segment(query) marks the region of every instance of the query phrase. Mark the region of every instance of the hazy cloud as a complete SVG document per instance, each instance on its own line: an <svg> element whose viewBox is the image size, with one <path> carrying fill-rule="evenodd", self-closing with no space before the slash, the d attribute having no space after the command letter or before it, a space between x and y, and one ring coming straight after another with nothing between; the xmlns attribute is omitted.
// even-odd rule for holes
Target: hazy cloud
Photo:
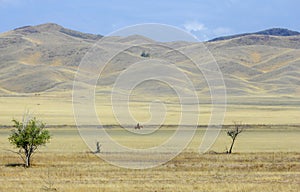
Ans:
<svg viewBox="0 0 300 192"><path fill-rule="evenodd" d="M226 27L222 27L212 28L206 27L206 25L197 21L192 21L190 22L186 22L183 26L185 30L186 30L197 37L198 39L202 41L206 41L214 38L222 36L231 35L233 32L234 31L230 28Z"/></svg>
<svg viewBox="0 0 300 192"><path fill-rule="evenodd" d="M200 23L196 21L192 21L190 22L186 22L184 25L185 30L187 30L189 32L193 32L202 31L207 29L204 24Z"/></svg>

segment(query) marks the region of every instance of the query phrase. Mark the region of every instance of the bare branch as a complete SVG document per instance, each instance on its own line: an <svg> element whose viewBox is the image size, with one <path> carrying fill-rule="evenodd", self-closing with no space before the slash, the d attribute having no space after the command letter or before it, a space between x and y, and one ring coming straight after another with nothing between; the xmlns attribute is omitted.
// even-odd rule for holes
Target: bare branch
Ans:
<svg viewBox="0 0 300 192"><path fill-rule="evenodd" d="M12 150L6 149L2 149L5 151L11 152L19 155L25 164L26 161L22 154L23 154L19 149L19 152L17 152Z"/></svg>
<svg viewBox="0 0 300 192"><path fill-rule="evenodd" d="M227 153L231 153L235 142L236 138L240 133L244 131L244 127L242 123L243 122L237 121L232 122L235 124L233 126L235 127L232 129L227 131L227 135L231 137L232 141L231 145L229 149L228 151L227 149Z"/></svg>

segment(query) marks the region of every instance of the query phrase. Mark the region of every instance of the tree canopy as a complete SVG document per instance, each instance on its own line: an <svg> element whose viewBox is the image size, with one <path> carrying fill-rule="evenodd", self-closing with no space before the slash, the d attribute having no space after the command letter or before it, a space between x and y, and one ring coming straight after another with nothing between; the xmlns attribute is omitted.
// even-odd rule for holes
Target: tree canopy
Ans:
<svg viewBox="0 0 300 192"><path fill-rule="evenodd" d="M16 146L19 150L18 154L20 155L24 162L26 167L30 167L30 158L32 154L36 151L39 146L44 145L49 141L51 137L49 131L44 129L45 128L45 124L43 122L39 121L35 118L32 118L25 122L21 122L16 120L13 120L14 125L12 126L15 127L8 139L12 145Z"/></svg>

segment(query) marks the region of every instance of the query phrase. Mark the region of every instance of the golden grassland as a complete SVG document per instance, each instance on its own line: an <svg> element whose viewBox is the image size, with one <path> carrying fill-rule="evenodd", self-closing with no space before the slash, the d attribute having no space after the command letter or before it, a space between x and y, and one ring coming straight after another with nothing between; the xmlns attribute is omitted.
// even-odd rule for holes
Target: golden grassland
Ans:
<svg viewBox="0 0 300 192"><path fill-rule="evenodd" d="M47 123L49 125L75 125L74 114L72 104L72 93L67 92L65 93L41 93L41 95L31 96L0 97L0 103L1 107L0 116L0 125L10 125L13 118L21 119L24 113L27 109L35 116ZM237 98L228 98L228 102L225 115L224 124L232 124L233 121L241 121L246 124L277 124L281 125L286 124L292 125L299 124L299 117L300 113L299 109L300 105L300 100L296 98L293 99L289 98L261 98L261 100L248 98L239 97ZM101 118L102 124L111 125L109 124L117 125L119 124L115 118L112 108L111 101L107 96L103 97L98 95L95 101L95 106L97 113ZM130 112L138 121L145 121L152 117L149 111L149 107L153 98L141 98L145 100L141 102L134 100L130 101ZM179 124L178 120L180 116L178 100L171 101L171 104L166 104L167 110L166 118L164 124ZM208 103L199 104L200 115L199 113L199 124L208 124L211 117L212 106ZM162 98L161 100L163 101L169 98ZM146 100L150 102L145 102Z"/></svg>
<svg viewBox="0 0 300 192"><path fill-rule="evenodd" d="M45 147L41 147L33 157L33 167L25 169L17 164L22 163L18 155L7 150L17 150L10 145L7 139L11 128L0 129L0 191L100 191L222 191L296 191L300 191L300 151L299 102L296 98L292 104L287 105L285 99L278 99L274 105L267 99L260 101L248 99L246 103L243 98L229 100L225 117L225 124L232 124L233 120L242 121L246 124L257 124L248 127L238 138L231 155L223 154L230 145L230 139L226 134L226 125L209 152L201 155L198 151L205 131L202 127L198 129L194 137L186 149L179 155L170 161L153 169L137 170L127 169L113 166L91 153L79 134L76 126L68 126L75 124L73 113L71 92L64 93L43 93L31 96L0 97L0 125L5 126L10 125L13 118L20 120L26 110L47 124L52 135L51 142ZM102 123L114 127L106 130L114 140L125 146L137 148L147 148L159 145L173 134L175 127L165 126L159 129L155 134L145 135L128 134L122 129L118 127L108 98L97 97L95 102L98 115L101 116ZM138 120L144 121L151 117L147 104L133 100L130 104L131 113ZM169 125L175 125L180 116L177 103L166 103L167 112L164 124ZM199 123L205 125L210 118L211 106L205 103L199 105L201 112L199 116ZM129 154L121 154L127 160ZM105 153L105 146L102 151Z"/></svg>
<svg viewBox="0 0 300 192"><path fill-rule="evenodd" d="M225 152L225 146L229 146L230 140L223 129L215 143L211 148L212 152L205 154L198 154L198 148L205 130L199 129L189 145L180 155L158 167L144 170L137 170L121 168L111 165L90 152L79 135L77 129L72 127L56 128L49 128L52 135L52 140L46 147L42 147L33 157L33 166L27 169L20 166L11 166L22 162L17 155L5 150L14 148L9 145L7 138L11 129L0 129L0 136L1 151L0 156L0 191L103 191L229 191L300 191L300 173L300 128L296 126L252 126L240 134L232 155L214 152ZM134 147L134 144L144 144L139 139L145 141L144 147L150 147L149 143L156 145L158 141L165 137L158 135L140 138L128 135L125 137L117 132L122 132L122 128L112 128L107 130L112 133L114 138ZM157 131L172 132L174 128L163 127Z"/></svg>

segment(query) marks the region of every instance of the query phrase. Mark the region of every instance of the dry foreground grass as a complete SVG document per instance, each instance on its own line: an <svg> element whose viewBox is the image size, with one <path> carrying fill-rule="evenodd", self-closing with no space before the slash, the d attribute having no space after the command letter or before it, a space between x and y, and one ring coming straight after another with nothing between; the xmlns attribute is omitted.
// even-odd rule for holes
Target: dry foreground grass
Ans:
<svg viewBox="0 0 300 192"><path fill-rule="evenodd" d="M300 139L300 128L296 126L282 126L260 127L255 126L241 134L234 149L235 153L230 155L224 154L199 154L198 149L204 130L198 130L194 138L185 151L171 161L152 169L140 170L125 169L113 166L91 153L82 140L75 128L49 128L54 138L47 146L40 149L33 157L33 167L26 169L19 166L14 167L9 165L21 163L17 155L2 149L12 149L7 140L10 129L0 129L0 138L1 150L0 157L0 191L117 191L296 191L300 191ZM223 130L212 148L212 151L223 152L230 141ZM123 137L119 128L113 128L109 130L115 138L129 145L136 143L131 136ZM154 145L160 140L165 136L148 137L142 139L147 147L152 144ZM168 132L172 128L165 127L163 131Z"/></svg>

